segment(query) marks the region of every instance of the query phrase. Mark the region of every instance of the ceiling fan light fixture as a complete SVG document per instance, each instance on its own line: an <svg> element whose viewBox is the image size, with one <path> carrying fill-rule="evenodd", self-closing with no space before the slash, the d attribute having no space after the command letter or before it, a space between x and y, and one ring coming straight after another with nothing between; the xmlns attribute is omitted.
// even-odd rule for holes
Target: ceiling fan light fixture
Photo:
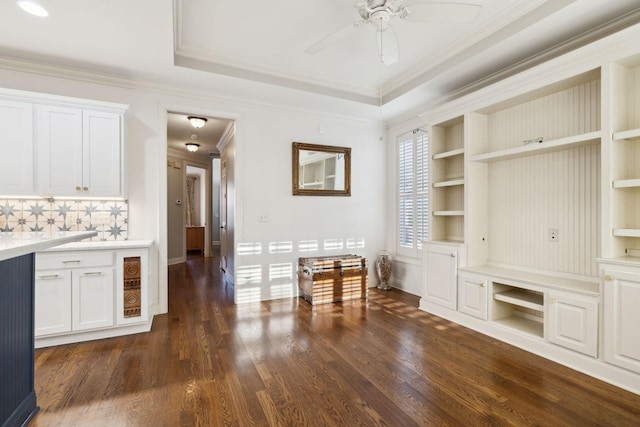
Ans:
<svg viewBox="0 0 640 427"><path fill-rule="evenodd" d="M190 142L185 144L188 151L191 152L197 152L200 146L199 144Z"/></svg>
<svg viewBox="0 0 640 427"><path fill-rule="evenodd" d="M201 128L206 124L207 120L206 118L197 117L193 116L189 116L188 119L191 125L195 128Z"/></svg>

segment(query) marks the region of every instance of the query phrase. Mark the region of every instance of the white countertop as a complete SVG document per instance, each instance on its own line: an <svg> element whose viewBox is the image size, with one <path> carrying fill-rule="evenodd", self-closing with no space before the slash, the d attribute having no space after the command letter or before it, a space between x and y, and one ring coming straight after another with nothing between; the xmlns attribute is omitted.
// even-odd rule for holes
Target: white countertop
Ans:
<svg viewBox="0 0 640 427"><path fill-rule="evenodd" d="M141 248L149 248L153 244L153 240L122 240L118 241L81 241L64 244L47 249L46 252L73 251L98 250L136 249Z"/></svg>
<svg viewBox="0 0 640 427"><path fill-rule="evenodd" d="M0 232L0 261L1 261L35 252L44 250L58 245L65 244L96 236L97 232L93 231L73 232Z"/></svg>

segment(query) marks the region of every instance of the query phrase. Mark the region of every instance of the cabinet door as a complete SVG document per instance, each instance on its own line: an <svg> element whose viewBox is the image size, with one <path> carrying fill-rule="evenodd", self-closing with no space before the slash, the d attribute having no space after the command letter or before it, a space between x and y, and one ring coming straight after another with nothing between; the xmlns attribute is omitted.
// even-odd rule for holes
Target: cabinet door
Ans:
<svg viewBox="0 0 640 427"><path fill-rule="evenodd" d="M83 110L83 175L82 182L84 194L88 196L109 196L113 197L121 195L121 155L122 151L121 136L121 115L116 113Z"/></svg>
<svg viewBox="0 0 640 427"><path fill-rule="evenodd" d="M72 324L71 319L71 299L72 295L71 284L71 275L69 270L60 270L58 271L51 270L47 271L37 271L35 275L35 337L71 331Z"/></svg>
<svg viewBox="0 0 640 427"><path fill-rule="evenodd" d="M551 293L548 300L547 323L548 340L553 343L579 352L597 358L598 348L598 301L590 298L582 298Z"/></svg>
<svg viewBox="0 0 640 427"><path fill-rule="evenodd" d="M463 313L479 318L483 320L487 320L487 310L488 298L487 279L460 274L458 278L458 310Z"/></svg>
<svg viewBox="0 0 640 427"><path fill-rule="evenodd" d="M435 303L454 310L457 308L457 265L458 249L445 245L435 245L425 244L424 251L424 287L423 296L427 301Z"/></svg>
<svg viewBox="0 0 640 427"><path fill-rule="evenodd" d="M148 267L148 250L121 250L116 253L116 323L120 325L143 322L147 322L149 301L148 296L149 291L148 276L149 272Z"/></svg>
<svg viewBox="0 0 640 427"><path fill-rule="evenodd" d="M604 291L604 358L606 362L640 373L640 309L640 273L633 273L605 270Z"/></svg>
<svg viewBox="0 0 640 427"><path fill-rule="evenodd" d="M30 195L34 193L34 172L33 109L32 104L7 100L0 100L0 146L0 171L0 195Z"/></svg>
<svg viewBox="0 0 640 427"><path fill-rule="evenodd" d="M114 322L114 280L113 267L102 267L98 268L90 268L73 270L72 275L72 323L74 331L113 326Z"/></svg>
<svg viewBox="0 0 640 427"><path fill-rule="evenodd" d="M51 196L73 196L82 195L82 109L43 105L36 106L37 134L36 141L38 194Z"/></svg>

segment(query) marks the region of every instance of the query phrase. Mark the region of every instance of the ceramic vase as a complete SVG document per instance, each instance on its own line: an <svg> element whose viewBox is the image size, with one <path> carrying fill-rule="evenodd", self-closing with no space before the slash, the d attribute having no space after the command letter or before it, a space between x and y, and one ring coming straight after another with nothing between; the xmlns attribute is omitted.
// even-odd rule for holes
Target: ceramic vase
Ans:
<svg viewBox="0 0 640 427"><path fill-rule="evenodd" d="M386 251L382 251L378 256L375 263L377 275L379 280L378 289L383 290L388 290L392 287L388 284L391 275L392 269L392 262L391 257Z"/></svg>

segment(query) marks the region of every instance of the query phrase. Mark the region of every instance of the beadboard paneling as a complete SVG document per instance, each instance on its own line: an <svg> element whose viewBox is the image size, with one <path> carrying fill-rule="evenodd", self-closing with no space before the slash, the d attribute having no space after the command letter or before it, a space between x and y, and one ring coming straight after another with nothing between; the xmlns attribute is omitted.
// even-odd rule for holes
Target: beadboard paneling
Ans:
<svg viewBox="0 0 640 427"><path fill-rule="evenodd" d="M640 128L640 66L630 70L629 87L627 91L628 95L628 106L629 128L631 129Z"/></svg>
<svg viewBox="0 0 640 427"><path fill-rule="evenodd" d="M489 114L488 137L490 151L497 151L521 146L523 141L541 137L546 141L600 130L600 80L595 80L503 110Z"/></svg>
<svg viewBox="0 0 640 427"><path fill-rule="evenodd" d="M552 271L589 276L598 276L595 260L599 253L598 239L600 222L599 214L600 186L600 145L492 163L489 170L489 259L494 262ZM550 242L549 229L558 229L558 242Z"/></svg>

